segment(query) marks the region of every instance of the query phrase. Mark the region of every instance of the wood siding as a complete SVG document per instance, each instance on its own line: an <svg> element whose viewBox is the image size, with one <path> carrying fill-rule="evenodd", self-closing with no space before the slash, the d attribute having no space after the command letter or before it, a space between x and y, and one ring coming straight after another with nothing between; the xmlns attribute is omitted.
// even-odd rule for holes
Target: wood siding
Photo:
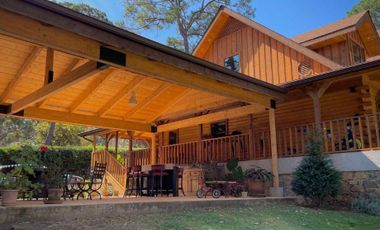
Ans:
<svg viewBox="0 0 380 230"><path fill-rule="evenodd" d="M365 52L364 45L358 33L359 32L351 32L344 35L342 35L340 41L316 48L314 48L314 51L326 57L327 58L344 66L347 66L355 64L354 60L353 59L353 51L352 44L355 43L360 46L363 50L363 52ZM366 56L368 55L364 53L365 57Z"/></svg>
<svg viewBox="0 0 380 230"><path fill-rule="evenodd" d="M270 83L279 84L304 78L317 73L325 72L329 69L323 65L309 58L295 50L260 32L259 31L249 27L245 27L243 28L221 37L215 40L208 50L203 58L207 60L223 66L225 58L238 54L240 57L240 71L245 74ZM298 71L299 64L304 61L307 61L311 63L312 69L310 73L306 75L302 75Z"/></svg>

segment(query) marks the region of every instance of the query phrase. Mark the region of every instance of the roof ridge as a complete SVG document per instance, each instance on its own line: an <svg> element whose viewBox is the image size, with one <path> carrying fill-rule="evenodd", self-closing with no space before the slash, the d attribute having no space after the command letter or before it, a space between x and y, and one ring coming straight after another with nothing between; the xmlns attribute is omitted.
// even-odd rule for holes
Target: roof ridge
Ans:
<svg viewBox="0 0 380 230"><path fill-rule="evenodd" d="M302 43L321 37L325 36L338 31L351 27L355 26L359 21L362 17L368 13L368 11L364 11L358 13L327 24L297 35L289 39L291 39L296 42L301 44ZM337 25L342 24L344 24L342 26L334 29L334 28L329 31L329 27L339 26ZM322 30L328 30L324 33L320 32ZM314 36L310 36L314 33L317 34Z"/></svg>

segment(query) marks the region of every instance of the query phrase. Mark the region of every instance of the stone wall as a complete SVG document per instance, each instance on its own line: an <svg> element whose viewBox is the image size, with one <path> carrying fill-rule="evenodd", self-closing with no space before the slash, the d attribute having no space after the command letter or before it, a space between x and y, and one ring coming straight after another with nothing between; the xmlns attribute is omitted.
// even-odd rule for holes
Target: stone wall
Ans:
<svg viewBox="0 0 380 230"><path fill-rule="evenodd" d="M341 194L339 200L347 202L351 201L351 199L359 196L360 195L364 195L373 194L380 197L380 170L373 170L371 171L360 171L342 172L342 187ZM281 174L280 177L280 182L284 189L284 196L296 196L291 189L292 174Z"/></svg>

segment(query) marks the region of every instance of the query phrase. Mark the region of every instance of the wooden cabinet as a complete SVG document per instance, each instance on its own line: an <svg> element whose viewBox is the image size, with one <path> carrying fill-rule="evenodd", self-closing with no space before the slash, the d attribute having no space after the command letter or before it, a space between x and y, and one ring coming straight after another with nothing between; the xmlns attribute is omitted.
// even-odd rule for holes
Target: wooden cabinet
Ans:
<svg viewBox="0 0 380 230"><path fill-rule="evenodd" d="M204 171L203 169L195 168L190 168L188 169L184 169L183 180L183 188L186 196L188 196L195 195L196 191L203 185L204 181Z"/></svg>

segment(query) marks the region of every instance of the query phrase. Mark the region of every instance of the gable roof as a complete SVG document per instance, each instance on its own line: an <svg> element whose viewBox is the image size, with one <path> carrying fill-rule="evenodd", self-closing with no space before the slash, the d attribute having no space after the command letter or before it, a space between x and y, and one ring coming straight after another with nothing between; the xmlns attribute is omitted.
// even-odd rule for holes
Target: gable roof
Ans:
<svg viewBox="0 0 380 230"><path fill-rule="evenodd" d="M296 36L291 39L296 42L301 44L317 38L326 36L330 34L345 30L345 31L350 28L354 29L354 28L359 21L367 12L363 12L357 14L350 17L348 17L338 21L316 29Z"/></svg>
<svg viewBox="0 0 380 230"><path fill-rule="evenodd" d="M223 6L219 10L217 14L210 25L205 34L199 42L193 52L193 56L202 57L205 53L207 49L211 44L216 39L223 28L229 17L231 17L243 23L248 26L257 30L293 49L318 62L324 65L329 68L333 69L337 69L342 68L342 66L331 60L311 50L284 36L273 31L266 27Z"/></svg>

